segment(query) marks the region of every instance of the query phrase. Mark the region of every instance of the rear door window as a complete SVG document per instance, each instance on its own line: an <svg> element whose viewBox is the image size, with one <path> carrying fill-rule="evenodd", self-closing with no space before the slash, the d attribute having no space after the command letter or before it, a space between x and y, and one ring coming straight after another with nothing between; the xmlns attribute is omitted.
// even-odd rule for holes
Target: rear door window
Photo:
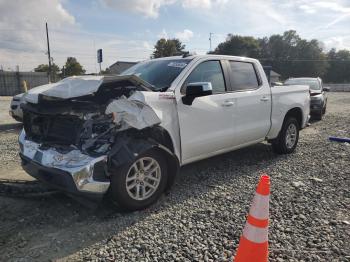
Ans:
<svg viewBox="0 0 350 262"><path fill-rule="evenodd" d="M230 77L231 87L232 91L257 89L259 86L259 81L253 64L248 62L229 61L230 67Z"/></svg>

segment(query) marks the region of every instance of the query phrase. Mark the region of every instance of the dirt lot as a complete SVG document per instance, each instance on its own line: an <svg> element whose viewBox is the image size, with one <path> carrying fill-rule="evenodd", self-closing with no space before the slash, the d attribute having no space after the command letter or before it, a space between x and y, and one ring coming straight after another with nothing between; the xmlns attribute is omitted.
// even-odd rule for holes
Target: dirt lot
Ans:
<svg viewBox="0 0 350 262"><path fill-rule="evenodd" d="M275 155L267 144L260 144L183 167L171 192L150 208L142 212L124 213L119 211L106 202L96 209L90 209L58 192L48 190L36 181L26 183L12 184L0 183L0 261L46 261L50 260L69 261L75 260L130 261L232 261L260 172L266 172L271 176L272 184L269 237L270 249L270 261L350 261L350 145L327 141L329 135L345 136L350 137L350 93L330 93L326 117L322 121L316 122L302 132L297 150L294 154L286 156ZM26 180L30 178L20 170L17 152L17 131L0 132L0 179L17 179Z"/></svg>

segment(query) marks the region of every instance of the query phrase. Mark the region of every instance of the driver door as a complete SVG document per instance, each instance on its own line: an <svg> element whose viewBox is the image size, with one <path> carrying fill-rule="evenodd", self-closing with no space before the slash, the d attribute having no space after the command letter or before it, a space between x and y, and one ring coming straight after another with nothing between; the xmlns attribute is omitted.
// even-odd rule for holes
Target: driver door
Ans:
<svg viewBox="0 0 350 262"><path fill-rule="evenodd" d="M234 140L234 128L233 117L235 109L235 98L231 97L231 94L226 92L226 83L220 60L211 60L202 62L196 66L187 78L182 86L180 97L177 98L178 113L181 139L182 163L187 163L214 155L224 150L233 146ZM193 100L192 105L187 105L182 102L182 98L185 94L187 84L198 82L211 82L213 93L210 95L197 97Z"/></svg>

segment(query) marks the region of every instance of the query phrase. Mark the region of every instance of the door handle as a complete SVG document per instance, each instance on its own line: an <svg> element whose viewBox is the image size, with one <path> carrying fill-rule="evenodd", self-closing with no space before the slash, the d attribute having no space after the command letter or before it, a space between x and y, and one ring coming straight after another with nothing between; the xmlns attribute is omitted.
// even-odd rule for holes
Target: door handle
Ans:
<svg viewBox="0 0 350 262"><path fill-rule="evenodd" d="M260 100L266 102L264 101L269 101L269 97L263 96Z"/></svg>
<svg viewBox="0 0 350 262"><path fill-rule="evenodd" d="M223 101L225 102L221 105L227 107L235 105L234 104L234 102L232 101Z"/></svg>

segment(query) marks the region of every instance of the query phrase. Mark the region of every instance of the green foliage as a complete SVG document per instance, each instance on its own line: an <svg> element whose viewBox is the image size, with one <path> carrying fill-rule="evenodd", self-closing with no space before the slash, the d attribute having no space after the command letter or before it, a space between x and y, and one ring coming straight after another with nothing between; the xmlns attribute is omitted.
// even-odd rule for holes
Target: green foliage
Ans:
<svg viewBox="0 0 350 262"><path fill-rule="evenodd" d="M232 55L237 56L254 57L258 57L260 52L260 48L258 40L252 37L246 36L241 36L229 34L227 37L225 42L219 44L217 48L211 53L216 54Z"/></svg>
<svg viewBox="0 0 350 262"><path fill-rule="evenodd" d="M271 65L273 70L281 74L283 78L294 77L322 77L326 75L329 65L327 60L327 56L322 50L321 43L314 39L309 41L300 37L294 30L290 30L283 33L282 35L276 34L269 37L259 38L228 35L228 36L225 42L219 44L213 53L218 54L245 56L259 59L263 65Z"/></svg>
<svg viewBox="0 0 350 262"><path fill-rule="evenodd" d="M323 76L326 72L328 65L325 54L324 54L319 42L314 39L310 41L301 38L294 30L285 31L283 35L273 35L268 38L259 39L261 48L261 52L259 57L264 65L271 65L275 71L281 74L283 78L294 77L314 77Z"/></svg>
<svg viewBox="0 0 350 262"><path fill-rule="evenodd" d="M39 65L35 68L34 69L35 72L44 72L48 73L49 69L49 66L46 64L41 64ZM51 66L51 71L53 76L57 76L60 72L60 68L54 63L52 63Z"/></svg>
<svg viewBox="0 0 350 262"><path fill-rule="evenodd" d="M72 57L68 57L64 67L62 70L62 74L63 72L64 76L66 76L81 75L85 73L85 71L82 66L77 60L76 58Z"/></svg>
<svg viewBox="0 0 350 262"><path fill-rule="evenodd" d="M179 39L167 39L161 38L163 39L158 40L154 48L155 49L152 56L154 58L167 57L177 55L181 55L185 53L184 48L185 50L185 45L183 45Z"/></svg>
<svg viewBox="0 0 350 262"><path fill-rule="evenodd" d="M107 75L111 74L110 69L108 67L104 70L101 70L101 74L103 75Z"/></svg>
<svg viewBox="0 0 350 262"><path fill-rule="evenodd" d="M336 51L335 49L331 49L327 54L327 57L329 61L329 67L327 72L325 76L325 80L326 82L335 83L343 82L343 83L347 82L348 84L350 81L350 51L348 50L342 50Z"/></svg>

